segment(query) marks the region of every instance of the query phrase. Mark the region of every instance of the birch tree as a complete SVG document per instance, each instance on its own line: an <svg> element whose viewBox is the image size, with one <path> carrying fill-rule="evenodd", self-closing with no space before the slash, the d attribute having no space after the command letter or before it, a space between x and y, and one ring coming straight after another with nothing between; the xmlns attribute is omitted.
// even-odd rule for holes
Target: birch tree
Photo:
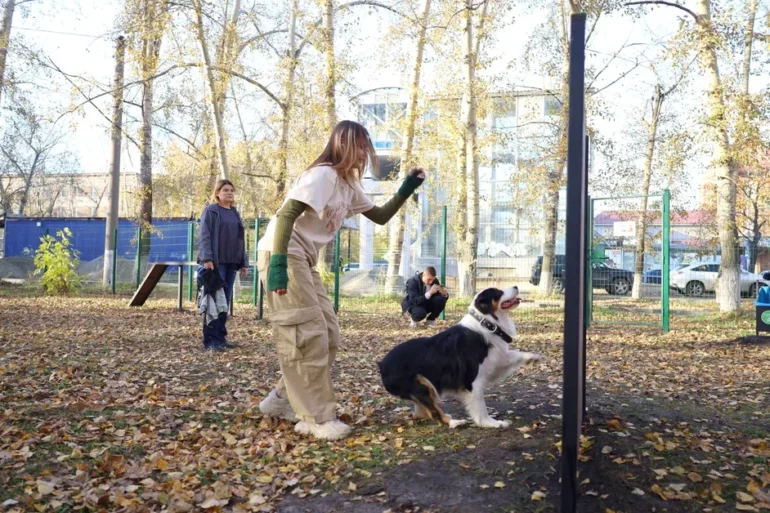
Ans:
<svg viewBox="0 0 770 513"><path fill-rule="evenodd" d="M408 90L409 96L407 106L405 122L401 129L402 136L399 179L404 180L407 172L414 164L414 153L415 133L420 95L420 83L427 32L430 19L431 5L431 0L423 0L415 44L414 60L411 71L411 78ZM406 209L400 209L392 221L394 225L390 233L388 253L390 257L387 272L386 291L395 291L397 278L400 274L400 267L404 241L406 214Z"/></svg>
<svg viewBox="0 0 770 513"><path fill-rule="evenodd" d="M695 27L692 33L701 67L703 80L706 87L707 118L705 122L707 135L710 142L711 164L716 183L717 213L717 222L721 260L716 298L721 312L732 312L740 310L740 274L738 257L736 215L736 167L731 154L723 85L720 75L717 53L720 37L712 21L711 0L697 0L694 12L680 5L656 0L644 0L636 2L630 2L626 5L660 4L677 8L687 13L695 21Z"/></svg>

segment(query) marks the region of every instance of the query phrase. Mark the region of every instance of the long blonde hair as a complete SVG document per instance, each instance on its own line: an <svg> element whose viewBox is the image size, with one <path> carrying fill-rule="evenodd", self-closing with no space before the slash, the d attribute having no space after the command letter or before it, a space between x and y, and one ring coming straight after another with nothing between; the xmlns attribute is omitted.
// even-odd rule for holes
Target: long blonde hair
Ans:
<svg viewBox="0 0 770 513"><path fill-rule="evenodd" d="M354 180L361 181L366 165L359 165L357 150L359 146L363 146L369 163L376 172L378 168L378 159L368 132L362 125L353 121L345 120L338 123L333 130L325 148L316 160L306 168L306 171L314 167L325 164L329 165L337 171L348 183L352 184Z"/></svg>

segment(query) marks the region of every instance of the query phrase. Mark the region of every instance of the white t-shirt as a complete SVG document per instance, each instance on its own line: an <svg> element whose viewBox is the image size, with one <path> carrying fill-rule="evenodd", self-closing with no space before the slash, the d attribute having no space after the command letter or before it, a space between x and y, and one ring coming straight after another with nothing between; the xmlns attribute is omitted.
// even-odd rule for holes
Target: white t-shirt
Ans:
<svg viewBox="0 0 770 513"><path fill-rule="evenodd" d="M333 239L337 231L341 228L345 218L370 210L375 205L365 193L359 182L355 181L352 186L346 181L331 166L318 166L304 172L288 193L285 201L296 200L309 205L310 209L306 209L295 221L288 248L288 254L309 259L313 266L316 264L319 251ZM272 251L276 219L273 215L264 234L258 244L258 251Z"/></svg>

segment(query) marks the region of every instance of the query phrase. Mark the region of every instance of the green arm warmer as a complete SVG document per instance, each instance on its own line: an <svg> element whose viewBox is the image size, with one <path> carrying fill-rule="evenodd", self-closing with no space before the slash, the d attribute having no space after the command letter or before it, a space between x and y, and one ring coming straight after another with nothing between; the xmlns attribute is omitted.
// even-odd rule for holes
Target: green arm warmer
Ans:
<svg viewBox="0 0 770 513"><path fill-rule="evenodd" d="M307 207L304 203L294 200L288 200L276 215L276 224L274 234L273 247L269 267L269 272L267 282L268 290L272 291L280 289L286 289L288 285L287 258L288 247L295 220L304 212Z"/></svg>
<svg viewBox="0 0 770 513"><path fill-rule="evenodd" d="M410 174L404 181L396 194L387 202L383 205L378 207L376 206L369 210L363 213L363 215L378 225L383 225L387 223L421 184L424 180Z"/></svg>
<svg viewBox="0 0 770 513"><path fill-rule="evenodd" d="M276 214L276 224L274 233L272 254L286 255L294 224L296 220L304 211L307 207L306 204L296 200L288 200Z"/></svg>

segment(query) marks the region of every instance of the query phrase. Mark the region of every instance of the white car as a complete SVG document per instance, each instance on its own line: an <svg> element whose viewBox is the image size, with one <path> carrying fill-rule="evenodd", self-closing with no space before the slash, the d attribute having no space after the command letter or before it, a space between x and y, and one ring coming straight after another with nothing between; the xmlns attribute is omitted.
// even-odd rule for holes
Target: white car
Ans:
<svg viewBox="0 0 770 513"><path fill-rule="evenodd" d="M670 287L681 293L691 296L702 296L705 292L715 292L720 263L702 262L687 266L672 273L670 279ZM770 285L770 281L763 279L762 275L741 270L740 286L741 294L755 297L760 286Z"/></svg>

